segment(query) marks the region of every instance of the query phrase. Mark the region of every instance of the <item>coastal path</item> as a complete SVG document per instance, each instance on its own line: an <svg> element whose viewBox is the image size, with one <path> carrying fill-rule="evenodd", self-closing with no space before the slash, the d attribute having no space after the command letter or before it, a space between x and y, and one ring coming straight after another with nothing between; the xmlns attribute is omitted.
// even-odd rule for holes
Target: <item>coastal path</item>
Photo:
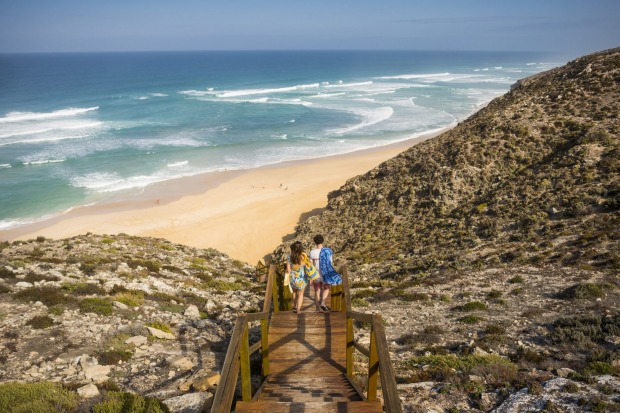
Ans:
<svg viewBox="0 0 620 413"><path fill-rule="evenodd" d="M308 287L302 312L298 314L291 311L290 293L283 283L284 271L271 264L269 270L263 312L240 315L233 330L211 413L229 413L234 404L235 413L259 412L280 413L312 412L331 413L351 412L366 413L378 412L401 413L401 408L381 317L376 314L357 313L350 310L349 284L346 268L341 269L343 284L332 287L329 305L333 310L329 312L316 312ZM370 332L370 345L366 348L355 340L355 326ZM368 359L367 368L354 372L353 356L355 349ZM256 343L250 345L250 337L260 337Z"/></svg>

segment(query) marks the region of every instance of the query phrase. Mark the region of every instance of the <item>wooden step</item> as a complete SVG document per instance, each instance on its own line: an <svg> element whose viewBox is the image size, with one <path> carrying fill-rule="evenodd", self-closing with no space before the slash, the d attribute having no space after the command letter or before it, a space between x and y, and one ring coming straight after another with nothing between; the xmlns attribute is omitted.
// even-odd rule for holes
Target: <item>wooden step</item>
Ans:
<svg viewBox="0 0 620 413"><path fill-rule="evenodd" d="M257 400L264 401L270 400L284 402L327 402L350 401L362 401L363 399L351 385L347 378L342 374L335 376L316 377L300 376L269 376L263 390Z"/></svg>
<svg viewBox="0 0 620 413"><path fill-rule="evenodd" d="M240 401L236 403L235 413L315 413L375 413L379 413L383 412L380 402L376 401L332 402L297 402L287 403L268 401L242 402Z"/></svg>

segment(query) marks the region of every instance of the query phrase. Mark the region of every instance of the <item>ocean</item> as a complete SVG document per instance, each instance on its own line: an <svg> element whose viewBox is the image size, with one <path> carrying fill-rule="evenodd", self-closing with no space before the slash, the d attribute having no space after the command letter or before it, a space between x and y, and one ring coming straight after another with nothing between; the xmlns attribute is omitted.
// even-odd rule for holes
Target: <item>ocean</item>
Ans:
<svg viewBox="0 0 620 413"><path fill-rule="evenodd" d="M30 54L0 55L0 230L9 229L59 214L74 207L134 196L153 183L215 171L253 168L281 162L329 156L390 144L455 125L496 97L505 93L517 80L560 65L551 56L539 53L375 51L330 51L266 52L199 52Z"/></svg>

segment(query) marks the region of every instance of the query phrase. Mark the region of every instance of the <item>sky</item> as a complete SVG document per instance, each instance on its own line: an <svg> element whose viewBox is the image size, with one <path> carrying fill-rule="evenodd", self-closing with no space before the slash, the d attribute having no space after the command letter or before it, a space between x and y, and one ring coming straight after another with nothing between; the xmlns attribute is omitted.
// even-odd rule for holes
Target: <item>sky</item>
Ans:
<svg viewBox="0 0 620 413"><path fill-rule="evenodd" d="M338 49L543 51L561 53L571 57L620 46L620 0L365 0L0 0L0 53L209 50L329 50Z"/></svg>

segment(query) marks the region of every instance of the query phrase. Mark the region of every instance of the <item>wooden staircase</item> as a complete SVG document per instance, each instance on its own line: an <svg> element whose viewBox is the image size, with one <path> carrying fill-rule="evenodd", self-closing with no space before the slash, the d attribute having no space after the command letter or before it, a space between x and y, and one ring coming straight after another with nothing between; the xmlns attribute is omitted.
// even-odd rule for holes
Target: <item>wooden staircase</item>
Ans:
<svg viewBox="0 0 620 413"><path fill-rule="evenodd" d="M288 290L276 285L277 277L273 265L268 278L267 291L263 313L248 314L240 316L232 336L222 371L222 376L211 412L216 413L230 412L238 372L241 371L241 386L242 400L236 401L235 413L257 412L280 413L307 413L311 412L330 413L354 412L361 413L375 413L384 411L381 402L376 399L377 380L380 364L376 344L368 350L353 341L353 320L356 316L379 329L385 342L385 338L380 321L380 317L347 311L348 280L345 271L343 286L332 290L329 303L335 310L330 312L316 312L311 293L307 287L302 312L298 314L290 311L289 298L281 292ZM382 370L382 383L388 384L389 392L383 391L387 412L401 413L400 405L389 361L386 342ZM368 383L368 396L351 380L353 365L352 359L354 347L369 358ZM249 368L249 354L261 349L264 381L252 396ZM248 323L261 320L262 341L250 346L248 342ZM268 312L273 298L274 312Z"/></svg>
<svg viewBox="0 0 620 413"><path fill-rule="evenodd" d="M303 313L279 312L272 315L269 333L270 365L270 374L253 402L237 402L235 412L382 412L381 404L377 401L371 402L366 401L346 377L345 365L346 361L346 329L345 316L342 312L319 313L314 311L313 305L306 305ZM308 301L307 296L304 305Z"/></svg>

